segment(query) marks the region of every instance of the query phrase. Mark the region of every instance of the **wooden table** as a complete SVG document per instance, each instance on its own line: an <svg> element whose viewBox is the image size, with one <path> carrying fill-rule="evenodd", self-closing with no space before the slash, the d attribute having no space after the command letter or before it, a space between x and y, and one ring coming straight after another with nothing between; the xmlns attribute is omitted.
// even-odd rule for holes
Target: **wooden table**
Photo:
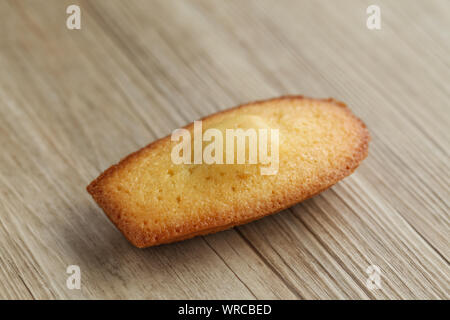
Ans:
<svg viewBox="0 0 450 320"><path fill-rule="evenodd" d="M0 1L0 215L0 297L28 299L128 298L273 299L357 298L363 299L450 298L449 242L450 6L448 1L272 1L268 0L202 1L4 1ZM367 124L372 136L369 156L354 174L320 195L273 216L223 232L179 243L140 250L131 246L113 226L85 191L86 185L102 171L131 152L193 120L237 104L286 94L301 94L317 97L333 97L343 101ZM368 30L366 8L374 2L381 8L381 30ZM81 7L81 30L68 30L66 8L73 3ZM81 289L70 290L66 285L68 265L78 265L81 270ZM367 285L367 267L377 265L381 272L381 288Z"/></svg>

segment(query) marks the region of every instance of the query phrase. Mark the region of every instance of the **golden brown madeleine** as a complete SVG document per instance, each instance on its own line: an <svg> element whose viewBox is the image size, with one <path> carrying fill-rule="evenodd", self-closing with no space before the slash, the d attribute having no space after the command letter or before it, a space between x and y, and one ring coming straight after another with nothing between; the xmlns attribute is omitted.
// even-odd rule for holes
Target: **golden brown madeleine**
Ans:
<svg viewBox="0 0 450 320"><path fill-rule="evenodd" d="M225 130L234 128L251 129L276 129L279 133L278 152L279 156L275 174L261 174L261 168L268 168L268 164L248 164L248 150L245 164L175 164L171 159L172 150L179 142L171 140L171 136L158 140L130 155L104 172L86 188L110 219L132 244L138 247L144 247L181 240L204 234L215 232L254 220L279 211L308 198L326 189L353 172L368 153L369 134L363 122L353 115L345 105L332 99L315 99L298 96L289 96L251 103L211 115L201 120L203 132L210 128L216 128L225 134ZM194 124L185 127L193 136ZM274 146L268 140L269 150L275 151ZM208 146L208 142L203 142L202 147ZM224 160L227 153L224 145Z"/></svg>

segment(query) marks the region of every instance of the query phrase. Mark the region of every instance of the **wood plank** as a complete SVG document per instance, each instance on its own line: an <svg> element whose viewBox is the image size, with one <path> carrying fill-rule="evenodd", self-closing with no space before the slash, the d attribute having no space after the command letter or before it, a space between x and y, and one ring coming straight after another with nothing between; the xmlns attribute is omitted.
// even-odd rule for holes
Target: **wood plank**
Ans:
<svg viewBox="0 0 450 320"><path fill-rule="evenodd" d="M449 95L449 20L450 8L445 0L423 1L378 1L382 11L382 30L370 31L365 25L367 1L341 1L339 5L326 1L230 1L218 3L205 0L185 1L45 1L16 1L0 2L0 69L0 144L6 152L0 153L0 238L0 298L46 299L57 298L129 298L162 299L186 298L269 299L358 298L365 299L450 298L449 246ZM171 245L139 250L128 244L87 195L84 187L103 170L129 153L197 118L245 102L289 93L342 99L366 122L373 137L369 157L354 175L318 196L281 213L231 230ZM74 2L82 7L82 30L70 31L65 28L65 8ZM66 266L77 263L82 269L82 290L66 289ZM366 268L374 263L382 269L382 290L368 290Z"/></svg>
<svg viewBox="0 0 450 320"><path fill-rule="evenodd" d="M2 154L2 176L8 200L3 211L2 225L17 243L6 255L12 267L23 272L24 285L16 279L16 286L25 286L19 292L3 291L17 298L71 297L136 298L173 298L178 297L219 298L224 295L235 298L250 298L255 297L205 242L200 239L180 245L178 253L167 247L144 251L131 248L94 205L85 191L86 183L109 164L102 163L103 159L119 158L138 147L139 143L132 139L126 139L126 143L114 143L127 136L146 137L144 144L153 139L147 127L158 128L157 120L164 117L159 114L155 117L145 116L153 122L143 122L130 106L125 93L117 94L117 83L108 76L108 72L114 72L116 64L125 63L124 70L135 70L126 74L119 71L114 74L128 82L140 74L127 61L115 55L116 61L103 58L108 54L107 37L96 45L103 33L92 23L90 37L74 39L60 34L43 45L40 39L29 39L27 45L33 49L32 60L21 59L15 64L11 64L20 48L10 46L2 58L3 65L15 79L2 79L2 101L6 107L2 109L2 127L9 135L2 135L2 144L16 154ZM66 268L70 264L79 264L82 270L85 291L70 291L65 288ZM61 5L39 17L41 21L28 25L16 24L17 20L12 20L11 28L28 35L35 24L40 25L65 7ZM50 48L57 50L55 40L73 54L69 56L52 56L51 61L45 59ZM96 60L86 59L83 52L75 47L77 43L83 48L98 50ZM35 8L14 3L24 16L30 17ZM56 73L57 70L63 70L68 59L75 73ZM283 295L284 286L279 279L280 285L270 281L266 282ZM56 25L42 24L47 30L36 31L45 34L58 29ZM144 88L138 88L142 94L150 89L143 80ZM79 89L75 93L71 89L74 85ZM15 218L15 212L21 212L19 218ZM48 106L43 111L38 105ZM96 137L98 145L94 143L92 137ZM146 281L150 275L156 279ZM254 269L264 272L264 267ZM183 276L192 272L195 276ZM79 159L87 154L91 157ZM52 92L52 86L59 89ZM83 85L86 80L90 85Z"/></svg>

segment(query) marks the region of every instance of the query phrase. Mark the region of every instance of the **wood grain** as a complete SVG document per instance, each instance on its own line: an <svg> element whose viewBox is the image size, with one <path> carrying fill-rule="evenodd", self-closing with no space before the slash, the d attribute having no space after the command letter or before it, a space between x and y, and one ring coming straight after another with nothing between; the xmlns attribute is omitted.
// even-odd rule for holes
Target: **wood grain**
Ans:
<svg viewBox="0 0 450 320"><path fill-rule="evenodd" d="M0 154L0 299L174 299L178 298L223 299L446 299L450 298L449 241L450 59L450 7L447 1L377 1L382 13L382 30L371 31L366 28L366 9L371 1L247 1L104 1L17 1L0 1L0 144L4 150ZM107 167L133 151L191 121L238 104L285 94L302 94L317 97L333 97L343 101L367 124L372 136L369 156L355 173L331 189L282 213L224 232L179 243L141 250L130 246L85 192L85 186ZM81 5L82 30L67 30L65 7L74 3ZM375 264L382 269L382 289L370 290L366 287L366 267ZM82 290L68 290L66 268L73 263L81 267Z"/></svg>

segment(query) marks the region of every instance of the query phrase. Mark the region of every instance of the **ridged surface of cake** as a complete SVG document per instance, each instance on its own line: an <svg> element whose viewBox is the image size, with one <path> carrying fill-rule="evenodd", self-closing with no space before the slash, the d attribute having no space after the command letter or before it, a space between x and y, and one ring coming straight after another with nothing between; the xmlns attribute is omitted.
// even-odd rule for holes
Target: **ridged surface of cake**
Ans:
<svg viewBox="0 0 450 320"><path fill-rule="evenodd" d="M355 117L345 105L332 99L316 99L293 96L250 103L203 118L203 131L209 128L217 128L222 131L229 128L279 129L279 160L277 173L273 175L262 175L260 171L262 164L174 164L171 158L172 148L178 143L171 140L170 136L159 140L130 155L104 172L87 187L88 191L114 224L118 227L128 240L139 248L186 239L194 236L218 231L254 220L289 207L326 189L353 172L367 155L368 150L369 134L363 122ZM193 123L184 128L193 131Z"/></svg>

